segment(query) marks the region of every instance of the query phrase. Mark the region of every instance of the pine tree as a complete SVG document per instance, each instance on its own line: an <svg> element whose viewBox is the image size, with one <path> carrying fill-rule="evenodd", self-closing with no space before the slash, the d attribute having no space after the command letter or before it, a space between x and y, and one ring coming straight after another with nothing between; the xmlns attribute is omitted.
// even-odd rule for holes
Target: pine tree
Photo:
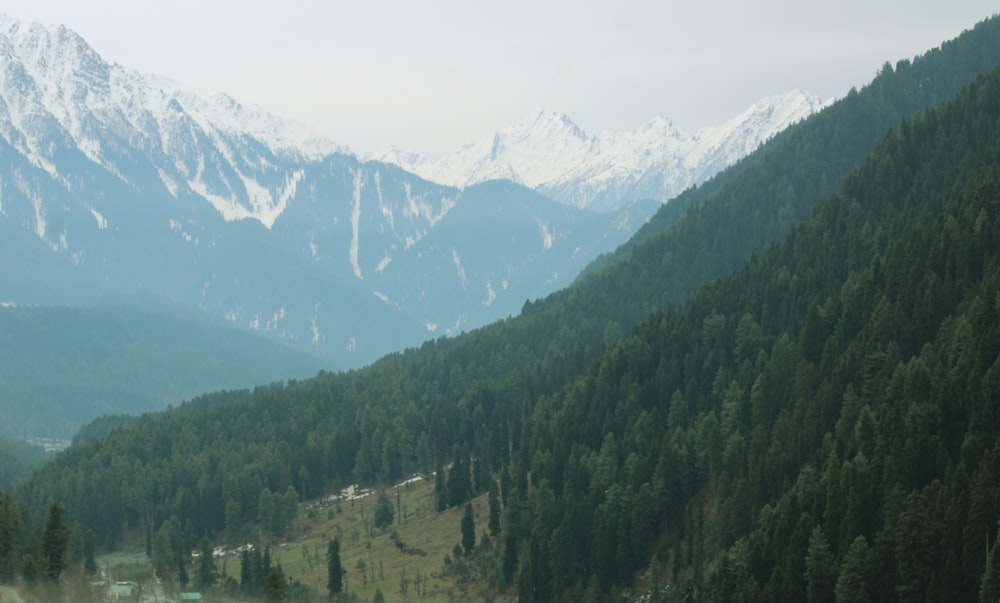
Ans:
<svg viewBox="0 0 1000 603"><path fill-rule="evenodd" d="M258 565L255 575L255 592L262 593L264 581L271 567L272 562L272 558L269 547L266 547Z"/></svg>
<svg viewBox="0 0 1000 603"><path fill-rule="evenodd" d="M815 526L809 541L805 563L805 577L807 603L832 603L834 599L834 586L836 582L837 574L836 563L830 551L827 539L820 526Z"/></svg>
<svg viewBox="0 0 1000 603"><path fill-rule="evenodd" d="M461 523L462 545L466 555L470 554L474 550L476 538L475 531L475 525L473 513L473 509L471 503L467 503Z"/></svg>
<svg viewBox="0 0 1000 603"><path fill-rule="evenodd" d="M865 538L859 534L850 546L841 565L841 570L835 586L836 603L860 603L871 601L870 578L873 557L872 552Z"/></svg>
<svg viewBox="0 0 1000 603"><path fill-rule="evenodd" d="M200 552L200 556L198 565L197 582L199 587L203 588L208 588L216 584L217 580L217 572L212 548L210 543L207 538L202 538L199 548Z"/></svg>
<svg viewBox="0 0 1000 603"><path fill-rule="evenodd" d="M499 500L497 484L495 479L491 479L490 482L488 497L488 507L489 511L488 526L489 531L492 536L498 535L500 531L500 518L501 512Z"/></svg>
<svg viewBox="0 0 1000 603"><path fill-rule="evenodd" d="M380 491L375 506L373 522L375 528L384 530L392 525L394 518L394 512L392 503L385 494L384 491Z"/></svg>
<svg viewBox="0 0 1000 603"><path fill-rule="evenodd" d="M240 589L243 594L248 595L253 592L253 580L252 559L248 549L244 549L241 555Z"/></svg>
<svg viewBox="0 0 1000 603"><path fill-rule="evenodd" d="M83 545L84 551L84 568L87 573L92 576L96 574L98 570L95 557L95 535L92 529L87 529L84 533L84 541Z"/></svg>
<svg viewBox="0 0 1000 603"><path fill-rule="evenodd" d="M926 497L918 491L908 493L897 517L894 532L895 563L898 575L896 587L896 593L901 601L914 600L923 597L934 574L936 545L933 528L928 514Z"/></svg>
<svg viewBox="0 0 1000 603"><path fill-rule="evenodd" d="M517 542L516 536L510 532L508 528L504 541L504 546L501 567L503 577L506 585L512 585L517 568L518 563Z"/></svg>
<svg viewBox="0 0 1000 603"><path fill-rule="evenodd" d="M469 500L471 489L471 482L468 465L465 456L462 452L458 450L450 470L449 470L447 486L448 503L450 507L457 507Z"/></svg>
<svg viewBox="0 0 1000 603"><path fill-rule="evenodd" d="M24 581L30 585L34 585L39 580L43 573L43 564L39 556L30 553L26 553L23 558L21 565L21 575ZM35 550L37 551L37 546Z"/></svg>
<svg viewBox="0 0 1000 603"><path fill-rule="evenodd" d="M330 599L343 591L343 576L344 570L341 564L340 553L340 545L338 537L329 542L327 552L327 566L328 572L327 587Z"/></svg>
<svg viewBox="0 0 1000 603"><path fill-rule="evenodd" d="M500 482L500 491L502 506L507 507L509 493L512 488L512 480L508 466L504 465L501 471Z"/></svg>
<svg viewBox="0 0 1000 603"><path fill-rule="evenodd" d="M178 575L178 582L182 589L186 589L189 582L189 578L186 567L185 554L182 552L178 551L177 557Z"/></svg>
<svg viewBox="0 0 1000 603"><path fill-rule="evenodd" d="M70 531L63 521L66 510L60 502L52 502L49 508L46 523L44 528L42 542L44 561L44 575L53 582L57 582L62 572L65 568L65 554L69 545Z"/></svg>
<svg viewBox="0 0 1000 603"><path fill-rule="evenodd" d="M1000 601L1000 544L1000 528L998 528L997 537L992 548L989 553L987 558L985 571L982 577L979 595L980 603L992 603Z"/></svg>
<svg viewBox="0 0 1000 603"><path fill-rule="evenodd" d="M269 557L269 553L265 548L265 552L268 556L267 565L265 565L264 558L259 548L255 548L252 552L250 566L250 572L247 592L253 596L259 596L266 570L270 562Z"/></svg>
<svg viewBox="0 0 1000 603"><path fill-rule="evenodd" d="M0 490L0 583L13 583L18 571L17 539L21 528L21 520L12 496L5 491Z"/></svg>
<svg viewBox="0 0 1000 603"><path fill-rule="evenodd" d="M438 512L444 511L448 506L448 497L445 472L442 465L438 464L435 474L435 487L436 507Z"/></svg>
<svg viewBox="0 0 1000 603"><path fill-rule="evenodd" d="M270 568L265 578L263 587L264 599L265 603L279 603L286 599L288 592L288 585L282 568L280 563Z"/></svg>

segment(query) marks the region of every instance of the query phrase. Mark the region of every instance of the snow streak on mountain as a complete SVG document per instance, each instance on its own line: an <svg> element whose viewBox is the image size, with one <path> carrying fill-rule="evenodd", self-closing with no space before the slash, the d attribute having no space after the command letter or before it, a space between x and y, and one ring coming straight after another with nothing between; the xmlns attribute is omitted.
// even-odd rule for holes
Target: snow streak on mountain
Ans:
<svg viewBox="0 0 1000 603"><path fill-rule="evenodd" d="M251 217L270 227L293 192L298 178L293 174L283 190L271 191L238 167L241 162L262 163L265 159L249 140L263 144L271 153L285 157L320 157L341 149L333 143L316 138L305 126L275 117L256 107L247 107L222 94L206 100L180 90L169 80L142 75L105 62L80 36L63 27L47 28L37 24L25 25L0 16L0 52L4 61L0 92L2 99L3 138L32 163L60 181L68 176L57 172L54 155L73 148L98 165L115 171L113 155L128 147L157 161L159 179L175 193L181 185L210 202L226 220ZM191 161L190 150L211 146L217 153L208 164ZM132 175L126 169L116 174L127 183Z"/></svg>

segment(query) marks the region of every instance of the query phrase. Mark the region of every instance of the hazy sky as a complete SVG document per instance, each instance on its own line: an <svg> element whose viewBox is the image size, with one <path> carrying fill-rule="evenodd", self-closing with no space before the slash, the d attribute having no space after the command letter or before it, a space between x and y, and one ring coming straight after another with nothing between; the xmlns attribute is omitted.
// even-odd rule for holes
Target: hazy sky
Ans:
<svg viewBox="0 0 1000 603"><path fill-rule="evenodd" d="M433 156L483 138L542 107L566 113L586 131L634 129L657 115L672 119L680 128L694 129L733 117L761 97L800 88L828 99L868 83L882 63L920 54L998 11L995 0L742 0L575 0L571 1L517 0L388 0L244 0L238 3L191 0L5 0L0 10L15 19L65 25L81 34L105 59L135 70L167 76L199 94L225 92L240 100L313 125L325 134L361 152L392 143Z"/></svg>

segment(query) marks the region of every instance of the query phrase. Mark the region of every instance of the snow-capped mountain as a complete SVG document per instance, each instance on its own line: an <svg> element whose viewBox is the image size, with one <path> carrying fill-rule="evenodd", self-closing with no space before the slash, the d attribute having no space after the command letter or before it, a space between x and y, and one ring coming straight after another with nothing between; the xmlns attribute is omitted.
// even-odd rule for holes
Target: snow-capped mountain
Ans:
<svg viewBox="0 0 1000 603"><path fill-rule="evenodd" d="M38 24L23 24L0 16L0 55L4 59L0 91L4 104L0 109L6 141L35 165L59 180L72 176L58 172L53 157L72 148L97 165L116 171L115 155L122 152L141 153L155 162L159 179L176 195L180 186L210 201L226 220L254 218L269 227L283 210L298 180L293 176L283 190L272 190L239 166L247 163L263 168L262 173L274 172L262 150L284 159L313 158L344 150L331 142L317 139L305 126L275 117L258 108L245 106L222 94L206 100L182 91L167 79L146 76L106 62L75 33L63 27L47 28ZM208 163L192 162L190 151L200 148L213 148ZM117 172L120 179L127 183L132 176L127 170Z"/></svg>
<svg viewBox="0 0 1000 603"><path fill-rule="evenodd" d="M433 183L391 164L361 160L338 144L313 137L309 129L221 95L205 100L162 78L142 75L106 61L68 28L25 24L0 16L0 274L0 301L27 304L94 304L110 297L166 298L318 351L340 367L355 366L430 337L471 328L517 311L525 299L538 297L570 281L591 259L623 242L655 209L655 204L636 203L608 216L561 205L514 183L487 183L462 189Z"/></svg>
<svg viewBox="0 0 1000 603"><path fill-rule="evenodd" d="M439 159L434 160L396 148L389 148L373 155L373 159L398 165L429 180L460 187L494 179L507 179L518 182L567 205L601 211L616 209L637 198L649 198L665 202L686 188L699 184L753 151L764 141L823 107L823 101L800 90L794 90L785 94L762 99L741 114L719 126L703 128L693 133L683 132L667 119L658 117L631 132L604 132L594 135L585 132L565 115L541 110L481 142L463 147Z"/></svg>

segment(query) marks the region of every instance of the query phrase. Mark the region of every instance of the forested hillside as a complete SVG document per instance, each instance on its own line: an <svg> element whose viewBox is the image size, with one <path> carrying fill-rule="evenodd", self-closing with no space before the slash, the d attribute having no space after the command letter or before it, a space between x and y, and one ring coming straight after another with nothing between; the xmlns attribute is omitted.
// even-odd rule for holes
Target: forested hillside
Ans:
<svg viewBox="0 0 1000 603"><path fill-rule="evenodd" d="M996 480L1000 466L1000 428L995 405L1000 398L1000 143L1000 71L994 71L945 107L908 120L879 144L870 158L817 213L817 218L763 258L724 282L704 290L683 313L666 316L643 337L666 343L666 362L678 369L676 384L698 382L694 391L680 387L682 411L695 418L687 434L695 446L701 496L711 501L711 517L689 540L715 558L707 589L710 600L727 601L741 594L752 600L858 600L996 600L1000 592L1000 569L993 560L986 575L986 550L995 558L1000 501Z"/></svg>
<svg viewBox="0 0 1000 603"><path fill-rule="evenodd" d="M711 184L673 226L663 224L562 294L526 306L521 317L381 360L365 370L206 396L69 450L42 470L19 492L34 510L57 498L105 546L116 546L138 534L188 550L201 535L244 536L256 520L280 532L284 501L317 496L349 483L389 483L409 473L437 471L448 504L459 504L499 482L504 511L492 587L522 600L598 600L632 588L645 569L656 598L727 600L997 600L1000 550L984 558L997 539L1000 448L995 402L1000 396L1000 222L1000 71L978 79L945 106L900 119L940 99L922 91L942 85L935 95L952 96L983 66L1000 64L1000 23L995 19L921 59L882 70L875 83L834 106L812 119Z"/></svg>
<svg viewBox="0 0 1000 603"><path fill-rule="evenodd" d="M647 322L569 390L537 402L531 440L520 459L531 469L530 528L518 537L524 550L519 581L521 597L544 600L563 594L576 577L594 573L600 590L627 585L657 549L672 563L663 580L682 584L710 600L849 600L976 600L985 568L984 542L994 547L999 507L995 480L1000 443L995 405L1000 393L1000 325L998 321L1000 173L1000 72L995 72L944 108L903 123L818 211L816 218L733 276L704 288L688 305Z"/></svg>

